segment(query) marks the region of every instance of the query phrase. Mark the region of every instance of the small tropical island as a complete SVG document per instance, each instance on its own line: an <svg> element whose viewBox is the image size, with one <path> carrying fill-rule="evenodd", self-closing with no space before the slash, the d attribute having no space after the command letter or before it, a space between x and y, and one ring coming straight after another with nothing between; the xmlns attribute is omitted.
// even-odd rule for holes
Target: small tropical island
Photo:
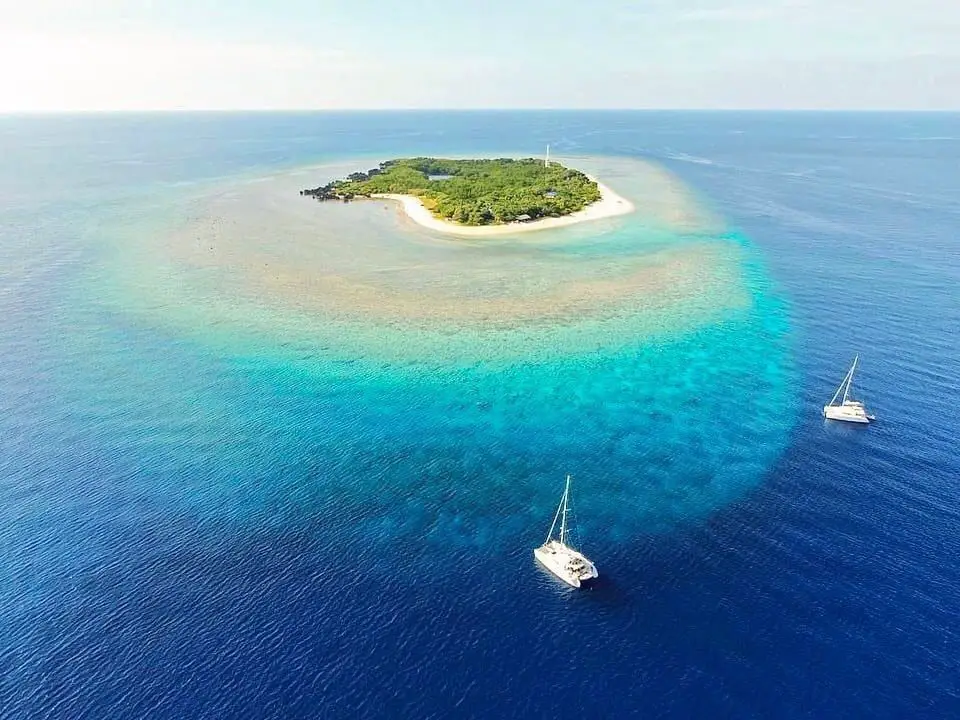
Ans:
<svg viewBox="0 0 960 720"><path fill-rule="evenodd" d="M322 201L333 200L345 202L362 198L390 199L401 202L408 216L420 224L439 231L457 234L495 234L554 227L633 211L632 204L585 173L548 160L503 158L493 159L450 159L418 157L389 160L365 172L355 172L342 179L299 193Z"/></svg>

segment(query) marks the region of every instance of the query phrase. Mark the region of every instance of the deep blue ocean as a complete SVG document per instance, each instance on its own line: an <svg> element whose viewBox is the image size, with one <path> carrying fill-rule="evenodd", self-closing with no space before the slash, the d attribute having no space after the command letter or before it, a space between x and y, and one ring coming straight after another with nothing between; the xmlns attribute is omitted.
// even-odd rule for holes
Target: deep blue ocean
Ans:
<svg viewBox="0 0 960 720"><path fill-rule="evenodd" d="M960 114L625 112L312 113L0 116L0 718L630 717L960 718L960 144ZM541 153L548 143L557 157L581 157L639 206L638 218L585 224L552 239L466 245L432 243L373 205L321 210L308 222L358 228L356 237L272 237L266 189L289 179L311 187L323 168L350 168L397 156ZM531 553L549 527L566 471L574 474L579 540L602 574L591 589L568 591L535 565ZM879 420L867 429L826 423L820 414L857 352L862 356L856 387ZM644 220L644 186L631 175L636 160L661 167L684 188L667 194L673 231ZM591 288L570 311L550 313L551 284ZM468 296L500 310L488 317L443 299ZM716 218L690 229L696 212Z"/></svg>

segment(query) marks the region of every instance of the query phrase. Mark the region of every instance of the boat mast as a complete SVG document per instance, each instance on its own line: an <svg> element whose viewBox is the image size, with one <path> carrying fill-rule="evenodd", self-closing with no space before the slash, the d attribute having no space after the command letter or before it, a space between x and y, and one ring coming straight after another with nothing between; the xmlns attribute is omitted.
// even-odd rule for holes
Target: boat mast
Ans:
<svg viewBox="0 0 960 720"><path fill-rule="evenodd" d="M842 391L843 395L843 402L846 401L852 377L853 371L856 366L858 354L855 359L854 364L850 371L846 375L829 403L830 406L834 406Z"/></svg>
<svg viewBox="0 0 960 720"><path fill-rule="evenodd" d="M842 402L846 404L852 382L852 378L858 361L859 355L858 353L855 357L853 364L848 374L846 381L846 389L845 389Z"/></svg>
<svg viewBox="0 0 960 720"><path fill-rule="evenodd" d="M555 528L557 521L560 516L564 506L564 499L562 499L560 504L559 504L552 523L548 532L548 535L546 539L545 544L551 540L554 528ZM561 532L561 539L562 537L562 530Z"/></svg>
<svg viewBox="0 0 960 720"><path fill-rule="evenodd" d="M565 490L562 501L562 513L560 533L560 543L565 545L566 521L568 506L568 501L570 478L567 474Z"/></svg>

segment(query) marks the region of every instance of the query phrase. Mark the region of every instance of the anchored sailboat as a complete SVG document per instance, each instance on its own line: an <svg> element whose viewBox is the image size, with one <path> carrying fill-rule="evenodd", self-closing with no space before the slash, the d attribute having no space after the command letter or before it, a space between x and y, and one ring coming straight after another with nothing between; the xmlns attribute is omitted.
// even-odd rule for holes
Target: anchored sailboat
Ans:
<svg viewBox="0 0 960 720"><path fill-rule="evenodd" d="M565 490L544 544L533 551L536 559L560 579L578 589L582 583L599 576L594 564L582 554L567 544L569 531L567 521L569 503L570 475L566 479ZM554 539L553 534L559 518L560 522L559 538Z"/></svg>
<svg viewBox="0 0 960 720"><path fill-rule="evenodd" d="M850 369L828 405L824 406L823 413L826 419L865 424L875 420L875 416L868 414L862 402L851 399L851 391L852 381L859 359L859 354L857 354Z"/></svg>

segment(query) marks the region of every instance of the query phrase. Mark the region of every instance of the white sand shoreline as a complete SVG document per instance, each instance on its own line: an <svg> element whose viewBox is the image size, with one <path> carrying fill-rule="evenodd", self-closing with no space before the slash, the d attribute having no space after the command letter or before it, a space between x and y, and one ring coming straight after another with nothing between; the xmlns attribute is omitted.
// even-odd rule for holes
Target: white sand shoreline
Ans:
<svg viewBox="0 0 960 720"><path fill-rule="evenodd" d="M588 221L628 214L635 210L635 206L628 200L618 194L595 178L588 176L597 183L602 198L579 211L560 217L549 217L527 222L519 222L497 225L469 226L439 219L432 214L417 197L411 195L387 193L371 195L376 199L386 199L399 202L407 216L412 220L422 226L443 233L462 236L488 236L514 234L562 227Z"/></svg>

